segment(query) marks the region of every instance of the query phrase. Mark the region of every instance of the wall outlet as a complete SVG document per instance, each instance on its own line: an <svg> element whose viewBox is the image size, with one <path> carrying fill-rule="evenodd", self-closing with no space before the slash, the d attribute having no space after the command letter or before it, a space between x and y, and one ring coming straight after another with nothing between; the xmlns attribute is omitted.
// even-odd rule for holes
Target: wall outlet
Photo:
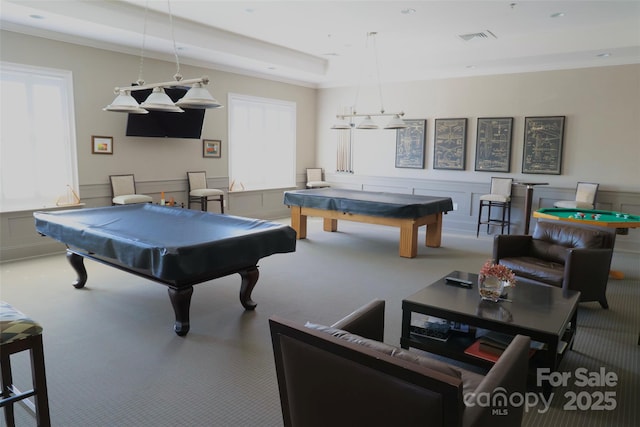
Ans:
<svg viewBox="0 0 640 427"><path fill-rule="evenodd" d="M453 210L456 211L458 210L458 205L457 203L453 203Z"/></svg>

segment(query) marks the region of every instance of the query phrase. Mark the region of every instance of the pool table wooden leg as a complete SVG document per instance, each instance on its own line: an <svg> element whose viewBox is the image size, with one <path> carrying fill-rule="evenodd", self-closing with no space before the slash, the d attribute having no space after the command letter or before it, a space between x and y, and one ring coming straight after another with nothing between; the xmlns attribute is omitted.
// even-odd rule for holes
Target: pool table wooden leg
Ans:
<svg viewBox="0 0 640 427"><path fill-rule="evenodd" d="M239 272L242 279L241 287L240 292L240 301L243 307L247 310L254 310L257 304L251 299L251 294L259 278L259 273L258 268L259 267L255 266Z"/></svg>
<svg viewBox="0 0 640 427"><path fill-rule="evenodd" d="M174 330L178 336L185 336L188 332L190 328L189 314L191 298L193 293L193 286L186 287L177 289L169 287L168 291L171 302L174 309L175 319Z"/></svg>
<svg viewBox="0 0 640 427"><path fill-rule="evenodd" d="M66 255L68 261L77 274L77 279L71 284L78 289L83 288L86 283L88 277L84 263L84 258L81 256L70 250L67 250Z"/></svg>
<svg viewBox="0 0 640 427"><path fill-rule="evenodd" d="M417 254L418 226L414 221L407 220L402 223L400 227L400 233L399 256L407 258L415 258Z"/></svg>
<svg viewBox="0 0 640 427"><path fill-rule="evenodd" d="M426 229L426 246L436 248L441 246L442 233L443 215L442 213L437 213L434 222L427 224Z"/></svg>
<svg viewBox="0 0 640 427"><path fill-rule="evenodd" d="M323 231L330 232L336 232L338 228L338 221L337 219L327 218L323 218Z"/></svg>
<svg viewBox="0 0 640 427"><path fill-rule="evenodd" d="M302 208L299 206L290 206L291 214L291 226L296 232L297 239L305 239L307 232L307 216L302 214Z"/></svg>

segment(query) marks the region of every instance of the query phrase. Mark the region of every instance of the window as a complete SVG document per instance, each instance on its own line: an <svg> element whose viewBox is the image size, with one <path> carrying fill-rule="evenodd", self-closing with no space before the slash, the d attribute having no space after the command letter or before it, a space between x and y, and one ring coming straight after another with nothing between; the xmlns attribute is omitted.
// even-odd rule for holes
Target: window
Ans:
<svg viewBox="0 0 640 427"><path fill-rule="evenodd" d="M229 172L232 190L254 190L295 187L296 155L296 103L236 94L229 94Z"/></svg>
<svg viewBox="0 0 640 427"><path fill-rule="evenodd" d="M73 101L72 78L70 71L54 70L2 62L0 80L1 97L0 170L0 211L11 211L37 209L54 206L58 198L67 192L67 185L78 194L75 130Z"/></svg>

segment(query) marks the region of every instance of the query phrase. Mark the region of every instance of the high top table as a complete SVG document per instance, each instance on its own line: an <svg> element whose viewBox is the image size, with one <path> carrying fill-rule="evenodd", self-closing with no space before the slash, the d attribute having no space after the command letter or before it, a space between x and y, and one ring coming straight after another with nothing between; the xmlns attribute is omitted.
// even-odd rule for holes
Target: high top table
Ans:
<svg viewBox="0 0 640 427"><path fill-rule="evenodd" d="M515 181L514 185L526 186L525 201L524 211L525 217L525 223L524 234L529 234L531 215L532 203L534 187L540 185L548 185L548 182L539 182L519 181Z"/></svg>

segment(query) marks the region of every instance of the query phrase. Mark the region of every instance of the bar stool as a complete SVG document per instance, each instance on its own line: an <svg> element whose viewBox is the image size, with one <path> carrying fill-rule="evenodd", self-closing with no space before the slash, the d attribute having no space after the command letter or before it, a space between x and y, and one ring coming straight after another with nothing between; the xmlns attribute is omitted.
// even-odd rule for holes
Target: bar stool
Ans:
<svg viewBox="0 0 640 427"><path fill-rule="evenodd" d="M50 427L50 420L42 338L42 328L39 324L5 302L0 301L0 359L2 386L0 405L4 410L5 419L7 427L15 427L13 404L17 402L23 405L35 415L38 427ZM27 350L30 352L31 364L32 389L22 392L14 386L11 365L11 355ZM29 398L33 396L34 403Z"/></svg>
<svg viewBox="0 0 640 427"><path fill-rule="evenodd" d="M480 196L480 203L477 227L477 238L481 224L487 224L487 233L488 235L490 225L501 225L501 234L504 234L504 228L507 227L507 234L510 234L511 206L511 197L513 178L505 178L491 177L491 193ZM501 218L491 218L491 207L501 208L502 213ZM484 206L488 207L487 219L483 221L482 214Z"/></svg>

